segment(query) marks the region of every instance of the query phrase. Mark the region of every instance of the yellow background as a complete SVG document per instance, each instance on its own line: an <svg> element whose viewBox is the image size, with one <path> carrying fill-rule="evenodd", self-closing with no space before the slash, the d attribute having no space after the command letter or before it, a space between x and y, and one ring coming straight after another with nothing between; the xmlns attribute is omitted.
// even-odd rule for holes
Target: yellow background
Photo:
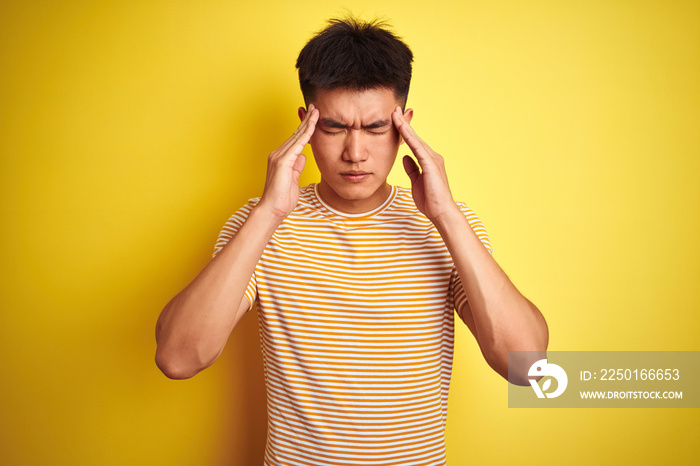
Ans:
<svg viewBox="0 0 700 466"><path fill-rule="evenodd" d="M265 432L264 393L255 315L249 315L234 332L222 360L189 381L169 381L153 364L155 321L160 310L208 261L218 231L229 215L250 197L261 195L266 158L297 126L296 108L302 103L293 63L309 36L346 6L364 17L386 16L415 52L414 78L408 104L415 109L413 128L447 160L453 194L476 210L488 228L497 258L521 291L539 306L550 325L552 350L700 350L700 29L700 1L327 1L264 2L212 1L68 1L4 0L0 5L0 260L0 463L10 465L259 465ZM507 384L488 368L467 331L459 327L447 435L450 464L688 464L700 462L698 412L693 409L507 409ZM318 173L310 163L301 181L314 182ZM408 183L398 165L390 181Z"/></svg>

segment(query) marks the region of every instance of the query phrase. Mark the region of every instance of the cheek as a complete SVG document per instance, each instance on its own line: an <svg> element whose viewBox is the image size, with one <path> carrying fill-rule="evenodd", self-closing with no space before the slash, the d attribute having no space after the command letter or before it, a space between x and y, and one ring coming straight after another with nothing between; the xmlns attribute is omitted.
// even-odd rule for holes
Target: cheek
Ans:
<svg viewBox="0 0 700 466"><path fill-rule="evenodd" d="M337 150L326 140L327 138L313 136L310 141L312 152L318 166L325 166L329 165L335 157Z"/></svg>
<svg viewBox="0 0 700 466"><path fill-rule="evenodd" d="M320 135L314 134L309 142L315 154L317 153L329 156L342 152L343 146L343 138L338 136L332 137L334 136Z"/></svg>
<svg viewBox="0 0 700 466"><path fill-rule="evenodd" d="M391 157L395 157L400 147L400 144L398 136L390 135L382 140L381 142L377 144L377 148L381 148L382 153Z"/></svg>

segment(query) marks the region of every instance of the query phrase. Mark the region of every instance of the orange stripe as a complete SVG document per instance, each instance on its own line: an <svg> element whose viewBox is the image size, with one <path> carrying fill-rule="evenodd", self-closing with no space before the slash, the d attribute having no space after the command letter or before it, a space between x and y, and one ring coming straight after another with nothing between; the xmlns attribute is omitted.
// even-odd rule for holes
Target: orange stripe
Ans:
<svg viewBox="0 0 700 466"><path fill-rule="evenodd" d="M467 300L448 251L433 224L417 211L406 188L393 189L391 202L369 215L346 218L322 206L312 185L301 189L298 207L279 227L265 249L246 291L247 300L258 298L262 346L268 384L268 399L272 420L265 464L326 465L371 464L375 459L385 466L413 461L417 453L427 456L416 464L444 463L444 438L427 440L445 421L454 336L452 303L462 306ZM226 244L244 222L258 200L252 200L226 223L216 243L216 252ZM483 224L464 204L457 203L475 232L490 253L491 247ZM313 447L300 445L307 441L293 434L305 424L314 437ZM348 440L353 451L339 450L332 442ZM282 439L289 441L291 452L282 448ZM400 445L401 451L385 452Z"/></svg>

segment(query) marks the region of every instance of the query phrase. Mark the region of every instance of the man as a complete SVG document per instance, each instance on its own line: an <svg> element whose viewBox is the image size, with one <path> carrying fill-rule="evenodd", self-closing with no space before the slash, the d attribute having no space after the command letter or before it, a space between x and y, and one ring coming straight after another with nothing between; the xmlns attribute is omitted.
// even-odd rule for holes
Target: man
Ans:
<svg viewBox="0 0 700 466"><path fill-rule="evenodd" d="M268 402L268 436L265 465L446 464L444 433L452 361L454 309L477 340L487 362L506 378L509 350L546 350L548 335L546 324L538 309L519 293L491 256L487 235L477 217L464 204L453 201L442 157L416 135L410 125L414 110L405 108L411 75L412 51L379 22L364 23L351 19L335 21L309 41L298 57L299 80L307 107L298 110L301 123L293 135L269 156L263 197L254 199L232 216L219 235L214 258L196 278L164 308L158 322L156 363L169 378L188 378L212 364L219 356L230 333L244 313L258 303ZM385 182L403 141L416 157L405 156L403 162L412 189L392 187ZM321 176L320 183L300 188L297 182L306 162L302 151L310 142Z"/></svg>

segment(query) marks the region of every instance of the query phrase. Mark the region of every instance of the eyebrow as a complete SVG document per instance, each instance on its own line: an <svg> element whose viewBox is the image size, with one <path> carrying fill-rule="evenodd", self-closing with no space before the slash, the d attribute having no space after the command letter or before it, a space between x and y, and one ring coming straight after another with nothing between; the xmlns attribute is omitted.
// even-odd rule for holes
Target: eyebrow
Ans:
<svg viewBox="0 0 700 466"><path fill-rule="evenodd" d="M347 129L348 125L345 124L330 118L322 118L321 123L325 126L331 128L343 129ZM367 125L363 125L361 129L376 129L384 127L390 124L390 119L381 119L373 122Z"/></svg>

